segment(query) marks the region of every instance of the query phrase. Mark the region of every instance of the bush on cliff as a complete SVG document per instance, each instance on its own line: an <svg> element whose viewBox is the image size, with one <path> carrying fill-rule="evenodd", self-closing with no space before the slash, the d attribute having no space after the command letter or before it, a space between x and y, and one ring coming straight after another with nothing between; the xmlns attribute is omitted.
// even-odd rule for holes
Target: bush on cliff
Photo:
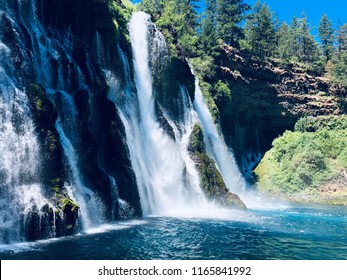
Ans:
<svg viewBox="0 0 347 280"><path fill-rule="evenodd" d="M287 131L280 137L274 140L272 149L267 152L255 171L258 178L258 183L260 190L275 193L289 194L304 193L315 193L323 184L335 179L347 168L347 116L341 117L330 117L304 118L298 121L295 132Z"/></svg>

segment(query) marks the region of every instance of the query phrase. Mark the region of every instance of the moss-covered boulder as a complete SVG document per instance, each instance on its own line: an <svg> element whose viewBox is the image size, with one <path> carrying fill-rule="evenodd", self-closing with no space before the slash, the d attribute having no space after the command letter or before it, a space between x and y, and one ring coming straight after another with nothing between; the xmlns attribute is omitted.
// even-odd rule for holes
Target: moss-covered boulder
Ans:
<svg viewBox="0 0 347 280"><path fill-rule="evenodd" d="M79 228L78 222L79 212L80 207L72 200L70 198L64 197L61 201L61 208L63 215L63 230L66 236L67 235L71 235L77 232Z"/></svg>
<svg viewBox="0 0 347 280"><path fill-rule="evenodd" d="M188 149L193 160L196 164L201 180L202 187L208 197L216 200L226 207L246 208L245 204L241 200L238 195L230 192L227 188L220 173L216 167L214 160L206 154L206 148L203 139L203 134L201 126L199 124L195 124L192 133L190 137L190 143Z"/></svg>

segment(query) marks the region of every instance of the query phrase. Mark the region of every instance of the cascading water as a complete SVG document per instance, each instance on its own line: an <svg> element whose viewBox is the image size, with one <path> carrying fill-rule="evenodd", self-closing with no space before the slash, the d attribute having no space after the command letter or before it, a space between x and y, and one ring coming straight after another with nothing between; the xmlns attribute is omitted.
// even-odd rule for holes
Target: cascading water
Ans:
<svg viewBox="0 0 347 280"><path fill-rule="evenodd" d="M240 172L231 151L228 148L218 130L214 122L211 114L206 103L205 102L199 85L199 81L196 77L195 84L195 94L194 107L198 115L203 128L204 137L204 141L206 145L209 155L214 159L219 170L229 190L233 192L238 193L243 192L245 188L245 181Z"/></svg>
<svg viewBox="0 0 347 280"><path fill-rule="evenodd" d="M36 61L36 65L41 66L50 65L50 61L53 57L59 64L56 79L52 79L52 69L48 68L48 71L37 70L38 79L46 89L47 92L51 94L51 99L54 101L58 94L61 96L61 104L62 108L59 118L56 123L56 127L71 173L71 182L66 182L66 188L70 197L74 199L80 207L80 213L84 228L87 228L105 223L105 220L103 213L105 209L101 200L96 193L85 184L78 167L78 157L76 150L79 144L78 126L77 119L77 110L71 94L73 90L71 83L73 70L76 71L78 76L76 89L84 89L89 91L88 87L85 82L84 76L79 66L74 61L72 57L73 48L69 33L67 33L63 39L58 41L47 37L39 22L37 20L33 23L35 26L35 35L31 38L38 47L36 56L40 58ZM104 63L103 49L100 36L97 32L96 40L99 63ZM89 76L93 76L93 72L91 68L89 58L86 63ZM61 61L65 59L69 60L67 66L64 66ZM64 70L68 73L66 78L63 73Z"/></svg>
<svg viewBox="0 0 347 280"><path fill-rule="evenodd" d="M41 185L41 181L39 169L41 154L39 150L39 144L32 119L26 94L27 76L41 85L46 91L49 97L56 106L60 107L58 120L56 126L71 175L69 181L65 183L67 191L80 207L80 213L84 227L94 226L104 222L103 212L104 208L98 196L84 184L79 171L78 162L78 157L75 151L79 144L78 125L76 121L77 112L71 95L72 91L79 89L88 90L81 68L72 60L73 45L69 33L58 34L58 40L48 36L37 17L36 1L27 0L10 3L1 0L0 15L6 22L10 22L17 44L20 48L15 50L18 54L11 55L11 49L1 41L3 35L0 31L0 177L0 242L8 242L24 240L23 230L31 226L24 225L27 215L45 215L41 210L47 205L46 209L54 209ZM16 68L21 58L21 69L28 72L20 77ZM56 218L53 219L52 233L47 236L54 236ZM36 239L41 236L34 234L32 238ZM31 229L40 232L44 229ZM52 211L52 215L56 215L55 211L48 210ZM30 52L26 49L29 44ZM55 102L59 99L59 105Z"/></svg>
<svg viewBox="0 0 347 280"><path fill-rule="evenodd" d="M35 212L39 217L43 216L41 210L44 206L50 204L44 196L42 192L38 176L39 172L39 149L37 138L34 131L34 125L30 115L30 111L27 98L23 90L19 88L18 81L12 79L14 72L10 49L0 41L0 152L0 229L0 242L5 243L19 241L23 240L23 232L28 214Z"/></svg>
<svg viewBox="0 0 347 280"><path fill-rule="evenodd" d="M283 207L283 202L275 202L263 196L254 190L246 188L246 182L239 169L233 155L231 150L227 146L222 136L218 131L217 127L213 120L212 116L205 101L200 87L198 77L195 80L195 94L194 107L196 111L203 128L204 138L208 154L215 160L216 165L220 172L227 187L230 191L239 195L248 208L253 208L264 209Z"/></svg>
<svg viewBox="0 0 347 280"><path fill-rule="evenodd" d="M150 16L142 12L133 13L129 28L134 60L134 78L137 94L131 93L131 86L125 86L125 93L119 97L119 90L116 79L109 76L108 80L111 87L110 97L118 106L126 131L127 142L131 157L131 161L135 172L144 215L173 215L190 211L186 209L193 209L197 212L206 207L207 201L199 185L198 175L193 161L189 158L187 148L193 125L195 121L194 114L191 108L186 108L186 119L184 124L178 129L175 123L167 119L175 133L175 139L171 138L160 125L155 113L152 83L152 74L149 63L149 57L155 57L156 48L149 50L148 41L149 31L156 28L150 21ZM152 32L158 50L162 48L167 48L163 35L159 32ZM122 55L122 60L124 64L124 69L129 69L126 57ZM127 85L131 84L130 75L126 73Z"/></svg>

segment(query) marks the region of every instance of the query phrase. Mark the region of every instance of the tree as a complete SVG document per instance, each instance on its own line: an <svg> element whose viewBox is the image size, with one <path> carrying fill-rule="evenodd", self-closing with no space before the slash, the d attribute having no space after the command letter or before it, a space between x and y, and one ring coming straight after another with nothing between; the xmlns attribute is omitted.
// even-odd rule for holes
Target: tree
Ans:
<svg viewBox="0 0 347 280"><path fill-rule="evenodd" d="M217 7L216 14L216 20L218 36L226 43L234 46L238 47L239 43L237 42L242 38L243 34L241 23L244 19L244 15L245 11L249 9L249 5L242 0L216 0Z"/></svg>
<svg viewBox="0 0 347 280"><path fill-rule="evenodd" d="M276 34L277 42L277 46L275 52L275 56L285 61L289 61L292 57L293 56L292 47L292 42L293 44L292 38L293 38L292 34L291 29L287 23L283 22L279 27L278 31Z"/></svg>
<svg viewBox="0 0 347 280"><path fill-rule="evenodd" d="M332 71L333 79L336 83L340 84L344 87L347 88L347 24L343 24L345 25L340 26L338 31L337 38L337 51L336 55L333 60L333 66Z"/></svg>
<svg viewBox="0 0 347 280"><path fill-rule="evenodd" d="M203 53L208 55L215 56L218 45L218 39L219 39L217 31L217 11L216 0L206 0L205 2L206 8L204 13L203 16L202 24L200 36L200 41L203 52Z"/></svg>
<svg viewBox="0 0 347 280"><path fill-rule="evenodd" d="M328 18L326 14L323 14L322 18L321 16L318 32L319 30L319 36L321 43L321 48L325 57L327 61L331 60L334 50L333 43L334 45L334 30L333 30L331 21Z"/></svg>
<svg viewBox="0 0 347 280"><path fill-rule="evenodd" d="M347 24L346 24L339 26L337 37L337 53L340 54L346 51L347 51Z"/></svg>
<svg viewBox="0 0 347 280"><path fill-rule="evenodd" d="M261 55L271 56L274 50L275 36L275 30L274 25L272 19L272 14L268 5L262 3L258 0L255 4L253 8L253 12L248 18L246 24L245 31L246 39L252 51L253 51Z"/></svg>
<svg viewBox="0 0 347 280"><path fill-rule="evenodd" d="M164 8L164 0L142 0L139 4L140 9L148 13L152 16L153 20L155 21L159 18L160 18L163 12Z"/></svg>
<svg viewBox="0 0 347 280"><path fill-rule="evenodd" d="M293 42L293 46L294 56L301 62L308 63L312 63L318 60L320 55L318 45L314 38L310 33L310 27L307 21L307 17L302 13L302 18L298 19L294 17L292 22Z"/></svg>
<svg viewBox="0 0 347 280"><path fill-rule="evenodd" d="M198 40L197 34L198 22L198 15L196 9L196 4L199 0L187 0L183 1L175 0L169 0L165 1L161 0L144 0L141 4L140 8L147 12L151 13L154 20L156 24L166 36L171 51L173 55L178 55L182 58L188 57L195 53ZM155 16L153 16L154 12Z"/></svg>

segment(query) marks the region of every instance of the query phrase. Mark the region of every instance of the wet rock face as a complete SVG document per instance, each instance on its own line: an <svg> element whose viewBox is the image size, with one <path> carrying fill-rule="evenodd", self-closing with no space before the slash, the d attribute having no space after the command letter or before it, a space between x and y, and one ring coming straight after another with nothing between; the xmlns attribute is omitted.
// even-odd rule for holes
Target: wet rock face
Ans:
<svg viewBox="0 0 347 280"><path fill-rule="evenodd" d="M215 163L212 158L207 155L206 148L203 139L203 133L201 128L199 124L195 124L194 129L191 135L190 139L190 143L188 149L191 156L196 165L200 176L202 187L205 192L210 199L215 199L222 205L226 207L231 207L244 209L246 206L241 200L238 195L230 192L227 188L220 173L216 167Z"/></svg>
<svg viewBox="0 0 347 280"><path fill-rule="evenodd" d="M56 30L60 33L68 32L72 34L73 44L72 56L75 66L59 61L67 69L72 69L70 79L72 97L77 109L78 137L76 151L78 155L78 166L84 182L101 197L105 206L105 216L108 221L112 221L118 213L112 214L113 202L113 191L110 181L109 176L116 178L120 198L129 202L131 208L133 208L134 216L141 216L142 213L137 189L135 176L131 167L128 150L124 138L124 128L113 103L109 101L107 97L109 89L96 56L96 37L98 33L103 44L107 68L117 71L120 70L115 57L117 53L117 45L124 43L118 41L119 37L108 5L110 1L106 0L88 0L84 1L72 0L59 0L46 1L38 0L39 18L48 31L54 35ZM78 74L75 70L79 66L89 90L78 88ZM58 109L58 113L61 117L62 108Z"/></svg>

